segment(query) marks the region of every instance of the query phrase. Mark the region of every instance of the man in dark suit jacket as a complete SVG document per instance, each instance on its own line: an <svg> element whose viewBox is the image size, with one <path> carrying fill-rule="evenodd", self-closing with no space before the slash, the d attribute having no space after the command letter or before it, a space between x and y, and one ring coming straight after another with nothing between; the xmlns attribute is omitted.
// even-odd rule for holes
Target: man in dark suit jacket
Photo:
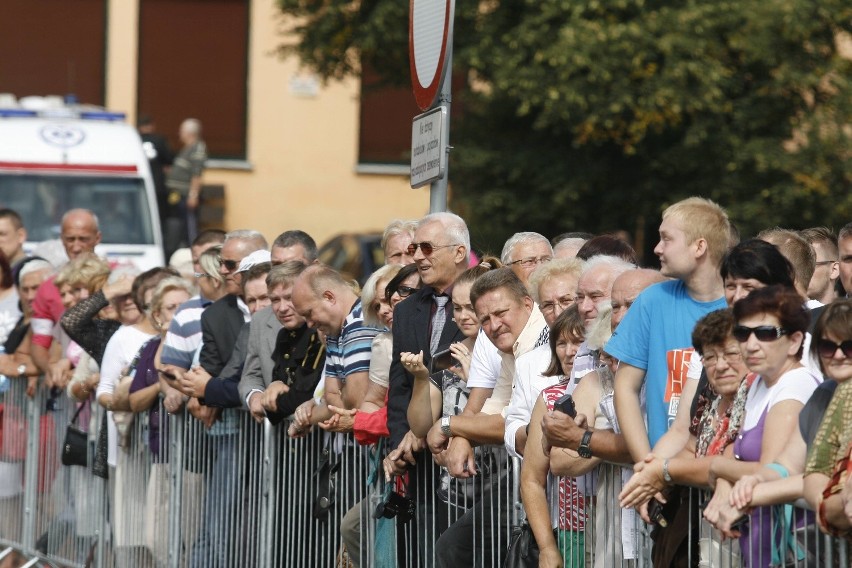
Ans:
<svg viewBox="0 0 852 568"><path fill-rule="evenodd" d="M462 219L450 213L436 213L423 218L416 229L413 255L423 284L420 290L407 300L397 305L394 315L393 340L393 357L390 370L388 401L388 427L390 434L390 447L396 448L405 441L403 452L407 455L414 440L409 430L407 419L407 411L413 384L413 375L404 368L400 361L400 352L424 352L424 364L428 367L434 353L430 346L432 342L432 323L437 307L435 296L449 297L454 280L468 267L469 237L466 225ZM435 352L448 348L449 344L464 338L453 320L451 300L444 304L445 318Z"/></svg>
<svg viewBox="0 0 852 568"><path fill-rule="evenodd" d="M416 554L419 559L401 558L401 565L412 566L425 563L434 553L434 533L428 531L429 525L435 524L438 533L446 526L446 515L436 510L432 504L439 477L436 473L436 468L428 452L424 453L425 441L416 437L409 429L407 413L413 386L413 375L400 363L400 352L424 353L424 364L429 365L434 354L449 347L450 343L465 339L452 318L452 304L449 298L453 282L467 268L470 247L468 230L464 221L458 216L448 213L437 213L426 216L419 222L409 252L414 257L423 285L421 289L405 301L398 304L394 313L393 340L393 356L390 370L388 400L388 428L390 435L389 447L394 449L385 460L399 475L413 466L409 483L409 491L418 502L418 527L412 532L417 538L416 552L399 550L400 554ZM442 328L433 330L433 323L438 309L444 310Z"/></svg>
<svg viewBox="0 0 852 568"><path fill-rule="evenodd" d="M271 267L270 262L261 262L244 271L243 294L251 321L245 321L246 316L239 304L235 307L222 301L236 297L228 295L213 304L201 315L203 341L214 343L205 362L204 356L206 344L202 346L201 365L183 374L179 382L186 394L196 397L205 405L222 408L233 408L241 406L242 400L240 396L238 386L250 349L250 330L261 325L255 318L266 311L269 305L266 282L266 277ZM230 357L215 376L208 371L219 366L219 361L214 359L213 355L217 356L226 349L230 349ZM247 265L251 263L250 257L257 259L268 258L268 251L257 251L242 261ZM219 308L213 314L213 320L208 317L212 308Z"/></svg>
<svg viewBox="0 0 852 568"><path fill-rule="evenodd" d="M242 276L251 266L241 266L242 260L257 251L266 250L268 246L263 236L256 231L238 230L227 234L220 255L220 273L224 278L228 294L208 307L202 315L202 347L200 359L201 366L212 376L218 376L231 355L238 335L244 323L249 320L249 311L242 299Z"/></svg>
<svg viewBox="0 0 852 568"><path fill-rule="evenodd" d="M269 267L269 254L264 236L255 231L240 230L227 233L220 257L220 273L224 276L228 294L208 307L201 316L202 334L201 367L186 373L180 383L185 393L198 398L202 403L225 407L221 421L207 432L206 440L215 458L208 472L203 520L190 559L190 566L225 566L234 555L238 545L225 537L228 522L238 504L240 492L233 489L240 482L243 460L239 454L242 449L236 442L239 423L234 410L226 407L239 406L237 386L240 372L235 372L236 378L227 382L221 378L227 364L229 374L242 365L240 352L235 354L235 345L244 326L250 317L248 303L243 301L242 281L245 275L248 284L254 265L264 263ZM264 285L263 296L265 296L265 277L259 279ZM262 251L265 255L252 254Z"/></svg>

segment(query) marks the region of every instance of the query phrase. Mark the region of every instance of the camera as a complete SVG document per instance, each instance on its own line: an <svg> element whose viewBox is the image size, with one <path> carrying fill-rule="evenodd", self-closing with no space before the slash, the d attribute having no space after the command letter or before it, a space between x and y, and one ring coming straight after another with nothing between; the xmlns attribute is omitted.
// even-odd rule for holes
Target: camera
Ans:
<svg viewBox="0 0 852 568"><path fill-rule="evenodd" d="M391 491L387 498L383 501L378 503L373 514L373 518L392 518L397 517L402 523L406 523L414 517L415 511L415 503L413 499L405 497L394 491Z"/></svg>

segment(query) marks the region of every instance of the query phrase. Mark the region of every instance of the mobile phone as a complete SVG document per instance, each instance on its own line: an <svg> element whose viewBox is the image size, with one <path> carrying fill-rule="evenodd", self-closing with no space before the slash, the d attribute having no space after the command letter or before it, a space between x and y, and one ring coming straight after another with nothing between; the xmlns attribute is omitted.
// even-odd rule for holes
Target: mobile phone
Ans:
<svg viewBox="0 0 852 568"><path fill-rule="evenodd" d="M665 505L653 497L648 504L648 513L649 517L653 523L658 525L663 528L666 528L669 524L665 514Z"/></svg>
<svg viewBox="0 0 852 568"><path fill-rule="evenodd" d="M174 381L177 380L177 376L173 373L165 369L157 369L158 373L167 379Z"/></svg>
<svg viewBox="0 0 852 568"><path fill-rule="evenodd" d="M455 361L450 350L449 349L442 351L435 354L430 361L430 374L442 370L448 369L454 365Z"/></svg>
<svg viewBox="0 0 852 568"><path fill-rule="evenodd" d="M558 410L568 415L572 418L575 418L577 414L574 401L571 394L565 394L556 401L554 405L554 410Z"/></svg>

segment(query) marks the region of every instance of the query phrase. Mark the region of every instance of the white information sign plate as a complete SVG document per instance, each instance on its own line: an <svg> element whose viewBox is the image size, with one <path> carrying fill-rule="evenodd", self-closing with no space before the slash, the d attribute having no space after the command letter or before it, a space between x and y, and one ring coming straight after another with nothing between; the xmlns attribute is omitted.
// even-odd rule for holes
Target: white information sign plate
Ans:
<svg viewBox="0 0 852 568"><path fill-rule="evenodd" d="M417 116L413 119L411 164L411 187L416 188L440 179L445 175L446 167L447 153L442 134L446 118L446 109L438 108Z"/></svg>

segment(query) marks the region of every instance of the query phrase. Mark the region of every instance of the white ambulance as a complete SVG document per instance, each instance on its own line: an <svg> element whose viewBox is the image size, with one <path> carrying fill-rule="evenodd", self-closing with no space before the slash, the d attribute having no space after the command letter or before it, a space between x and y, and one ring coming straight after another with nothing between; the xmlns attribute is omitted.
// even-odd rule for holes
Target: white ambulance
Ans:
<svg viewBox="0 0 852 568"><path fill-rule="evenodd" d="M89 105L67 104L59 97L26 97L16 101L15 96L0 94L0 207L13 209L21 215L28 233L27 252L33 252L39 243L59 238L61 218L66 211L77 207L93 210L99 218L102 240L95 252L117 265L132 264L142 270L164 265L162 238L154 186L147 158L137 131L125 122L125 115Z"/></svg>

